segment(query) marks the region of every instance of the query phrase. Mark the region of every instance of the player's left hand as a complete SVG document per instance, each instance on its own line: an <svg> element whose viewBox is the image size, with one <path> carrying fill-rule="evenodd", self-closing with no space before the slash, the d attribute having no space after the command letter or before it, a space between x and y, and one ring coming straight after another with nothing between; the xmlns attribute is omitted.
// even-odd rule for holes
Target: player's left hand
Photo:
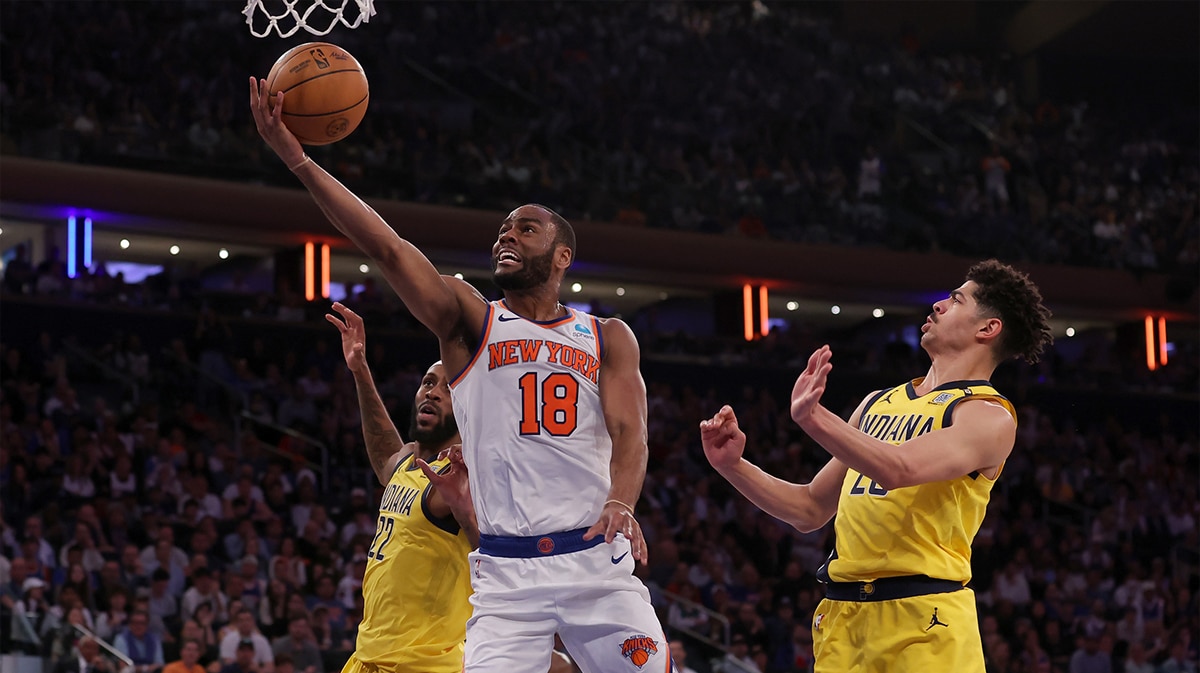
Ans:
<svg viewBox="0 0 1200 673"><path fill-rule="evenodd" d="M647 546L640 526L633 514L629 509L620 504L611 501L605 504L598 521L584 533L583 540L589 540L598 535L603 534L607 543L612 543L617 533L621 533L630 542L632 555L635 560L640 561L644 564L648 563Z"/></svg>
<svg viewBox="0 0 1200 673"><path fill-rule="evenodd" d="M425 461L417 458L416 463L435 488L437 492L450 508L452 512L463 512L470 511L472 507L468 471L462 456L462 445L454 445L439 453L438 460L449 458L450 468L445 472L440 474Z"/></svg>
<svg viewBox="0 0 1200 673"><path fill-rule="evenodd" d="M830 362L832 355L829 345L824 345L812 354L805 369L798 378L792 391L790 411L792 419L798 424L803 427L812 416L813 412L819 404L825 390L828 374L832 367Z"/></svg>

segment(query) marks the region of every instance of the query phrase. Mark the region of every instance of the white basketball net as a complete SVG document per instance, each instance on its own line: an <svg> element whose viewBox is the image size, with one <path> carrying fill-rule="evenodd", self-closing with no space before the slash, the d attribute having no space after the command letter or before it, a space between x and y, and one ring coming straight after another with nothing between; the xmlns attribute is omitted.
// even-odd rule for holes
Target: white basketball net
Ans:
<svg viewBox="0 0 1200 673"><path fill-rule="evenodd" d="M248 0L243 13L252 34L256 37L263 38L274 32L283 38L290 37L302 28L316 35L326 35L340 24L352 29L368 22L375 13L372 0ZM274 6L282 5L282 11L273 15L267 4ZM353 10L357 6L357 15Z"/></svg>

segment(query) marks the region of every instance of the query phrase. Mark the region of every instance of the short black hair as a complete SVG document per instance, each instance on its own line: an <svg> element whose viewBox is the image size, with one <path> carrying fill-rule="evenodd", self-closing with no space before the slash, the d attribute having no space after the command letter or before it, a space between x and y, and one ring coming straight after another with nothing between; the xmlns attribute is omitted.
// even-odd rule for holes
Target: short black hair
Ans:
<svg viewBox="0 0 1200 673"><path fill-rule="evenodd" d="M975 282L978 288L974 296L982 313L993 315L1001 320L1003 327L996 346L998 361L1019 357L1032 364L1038 362L1045 347L1054 341L1048 322L1052 312L1045 306L1039 289L1024 273L995 259L990 259L973 265L967 272L966 280Z"/></svg>
<svg viewBox="0 0 1200 673"><path fill-rule="evenodd" d="M572 253L572 263L576 257L577 245L576 236L572 225L563 217L553 210L543 205L534 203L529 205L539 208L547 212L550 216L551 221L555 224L555 244L560 244L568 248Z"/></svg>

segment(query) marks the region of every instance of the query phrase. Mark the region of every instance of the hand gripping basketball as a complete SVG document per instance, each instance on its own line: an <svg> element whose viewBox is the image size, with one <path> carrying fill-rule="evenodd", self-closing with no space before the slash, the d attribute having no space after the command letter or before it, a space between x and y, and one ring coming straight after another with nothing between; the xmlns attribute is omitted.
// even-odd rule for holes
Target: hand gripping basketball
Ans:
<svg viewBox="0 0 1200 673"><path fill-rule="evenodd" d="M250 106L257 130L264 140L288 167L304 163L305 155L303 149L296 137L281 121L283 93L278 93L273 110L268 102L269 96L266 81L250 77Z"/></svg>

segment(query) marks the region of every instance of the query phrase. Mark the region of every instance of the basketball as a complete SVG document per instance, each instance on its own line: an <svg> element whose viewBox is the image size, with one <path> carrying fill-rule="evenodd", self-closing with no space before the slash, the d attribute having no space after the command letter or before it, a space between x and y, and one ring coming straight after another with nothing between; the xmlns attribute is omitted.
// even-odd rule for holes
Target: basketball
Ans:
<svg viewBox="0 0 1200 673"><path fill-rule="evenodd" d="M333 44L321 42L312 42L293 47L277 59L268 76L267 84L272 104L278 91L285 93L281 120L303 145L324 145L338 141L352 133L363 119L369 100L368 82L358 61L344 49Z"/></svg>

